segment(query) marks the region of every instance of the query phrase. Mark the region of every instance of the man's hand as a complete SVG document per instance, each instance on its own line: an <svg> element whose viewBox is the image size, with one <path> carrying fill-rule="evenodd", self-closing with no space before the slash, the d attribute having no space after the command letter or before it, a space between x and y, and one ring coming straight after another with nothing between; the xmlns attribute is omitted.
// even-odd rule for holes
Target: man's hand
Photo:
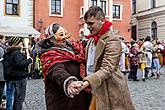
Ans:
<svg viewBox="0 0 165 110"><path fill-rule="evenodd" d="M75 81L71 82L68 86L67 90L68 94L71 98L74 98L74 96L79 94L83 85L83 82L81 81Z"/></svg>
<svg viewBox="0 0 165 110"><path fill-rule="evenodd" d="M83 86L81 87L81 91L82 90L88 87L89 86L90 86L89 82L88 81L84 81L86 82L83 82Z"/></svg>

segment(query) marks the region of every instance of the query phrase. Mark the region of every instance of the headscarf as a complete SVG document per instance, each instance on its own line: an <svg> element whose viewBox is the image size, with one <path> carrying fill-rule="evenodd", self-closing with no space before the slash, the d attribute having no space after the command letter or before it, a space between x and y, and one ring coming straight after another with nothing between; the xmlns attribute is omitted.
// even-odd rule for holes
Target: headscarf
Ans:
<svg viewBox="0 0 165 110"><path fill-rule="evenodd" d="M58 48L56 47L46 52L41 55L41 62L42 70L44 77L45 81L46 79L46 75L48 74L48 70L56 63L69 61L72 60L79 62L80 62L80 75L83 79L85 77L85 73L84 58L84 52L82 44L80 44L76 42L71 42L71 46L72 46L74 51L75 51L74 53L68 50L65 50L61 48Z"/></svg>

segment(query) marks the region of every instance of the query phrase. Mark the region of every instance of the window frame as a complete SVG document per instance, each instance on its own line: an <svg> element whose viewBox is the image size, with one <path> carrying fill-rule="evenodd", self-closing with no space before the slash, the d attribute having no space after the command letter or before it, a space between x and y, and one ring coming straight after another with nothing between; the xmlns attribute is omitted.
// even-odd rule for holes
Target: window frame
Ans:
<svg viewBox="0 0 165 110"><path fill-rule="evenodd" d="M16 0L19 2L15 3L14 4L14 0L11 0L11 3L7 2L9 0L5 0L5 15L14 16L20 16L20 0ZM11 5L10 9L11 8L12 9L12 13L8 13L7 10L8 12L7 5ZM16 6L17 9L15 10L17 10L16 13L13 13L13 8L14 10L13 6Z"/></svg>
<svg viewBox="0 0 165 110"><path fill-rule="evenodd" d="M123 9L122 11L122 5L120 4L113 4L113 15L112 13L113 17L113 20L122 20L122 13ZM114 16L114 5L115 7L115 14L116 12L116 6L120 7L119 8L119 17Z"/></svg>
<svg viewBox="0 0 165 110"><path fill-rule="evenodd" d="M151 35L152 39L155 39L153 40L157 39L157 24L154 20L151 24Z"/></svg>
<svg viewBox="0 0 165 110"><path fill-rule="evenodd" d="M84 7L82 5L80 8L80 17L81 19L84 15Z"/></svg>
<svg viewBox="0 0 165 110"><path fill-rule="evenodd" d="M151 9L156 7L156 0L150 0L151 4L150 2L151 8Z"/></svg>
<svg viewBox="0 0 165 110"><path fill-rule="evenodd" d="M136 0L132 0L132 14L136 14Z"/></svg>
<svg viewBox="0 0 165 110"><path fill-rule="evenodd" d="M107 17L108 15L108 1L106 0L100 0L100 6L103 10L103 11ZM104 6L104 7L103 8L103 6Z"/></svg>
<svg viewBox="0 0 165 110"><path fill-rule="evenodd" d="M131 38L136 41L137 39L137 25L133 25L132 27L131 25Z"/></svg>
<svg viewBox="0 0 165 110"><path fill-rule="evenodd" d="M97 6L98 2L97 4L97 0L91 0L91 6Z"/></svg>
<svg viewBox="0 0 165 110"><path fill-rule="evenodd" d="M49 16L52 16L63 17L63 0L55 0L50 0L49 3ZM60 14L56 13L58 14L54 13L52 13L52 1L55 1L55 5L56 3L56 1L62 1L61 2L60 9L61 13ZM55 10L56 10L56 6L55 6Z"/></svg>

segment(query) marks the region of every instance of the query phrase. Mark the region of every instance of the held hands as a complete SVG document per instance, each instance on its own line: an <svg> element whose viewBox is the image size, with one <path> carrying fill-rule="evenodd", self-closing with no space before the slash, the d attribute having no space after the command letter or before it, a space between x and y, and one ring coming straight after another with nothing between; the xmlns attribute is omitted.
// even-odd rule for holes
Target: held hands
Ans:
<svg viewBox="0 0 165 110"><path fill-rule="evenodd" d="M86 82L83 82L83 87L82 85L81 90L85 89L86 88L90 85L88 81L84 81Z"/></svg>
<svg viewBox="0 0 165 110"><path fill-rule="evenodd" d="M83 82L81 81L75 81L71 82L68 86L67 91L68 91L68 95L72 98L74 98L74 96L79 94L81 90L82 85L83 87Z"/></svg>
<svg viewBox="0 0 165 110"><path fill-rule="evenodd" d="M68 86L67 91L68 91L68 95L72 98L74 98L74 96L79 94L81 90L82 90L89 86L89 82L87 81L84 82L80 81L75 81L71 82Z"/></svg>

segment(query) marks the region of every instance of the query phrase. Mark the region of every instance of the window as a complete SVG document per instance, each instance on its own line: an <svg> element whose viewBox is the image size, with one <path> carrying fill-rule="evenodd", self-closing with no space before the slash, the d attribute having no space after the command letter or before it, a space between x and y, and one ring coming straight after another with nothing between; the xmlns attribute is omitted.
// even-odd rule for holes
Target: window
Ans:
<svg viewBox="0 0 165 110"><path fill-rule="evenodd" d="M136 14L136 0L132 0L132 14Z"/></svg>
<svg viewBox="0 0 165 110"><path fill-rule="evenodd" d="M59 15L63 14L62 13L61 6L62 8L61 4L61 0L51 0L51 14Z"/></svg>
<svg viewBox="0 0 165 110"><path fill-rule="evenodd" d="M137 33L136 29L137 31L137 26L135 25L131 27L131 38L136 41L137 39Z"/></svg>
<svg viewBox="0 0 165 110"><path fill-rule="evenodd" d="M19 0L6 0L6 2L5 11L6 15L19 15Z"/></svg>
<svg viewBox="0 0 165 110"><path fill-rule="evenodd" d="M154 20L151 25L151 33L152 39L155 39L153 40L157 39L157 24Z"/></svg>
<svg viewBox="0 0 165 110"><path fill-rule="evenodd" d="M113 18L121 19L120 18L120 5L113 5Z"/></svg>
<svg viewBox="0 0 165 110"><path fill-rule="evenodd" d="M97 6L97 0L91 0L91 5L93 6Z"/></svg>
<svg viewBox="0 0 165 110"><path fill-rule="evenodd" d="M82 7L84 6L80 7L80 17L83 17L84 13L84 8Z"/></svg>
<svg viewBox="0 0 165 110"><path fill-rule="evenodd" d="M100 3L101 1L101 8L102 8L105 15L107 15L107 14L106 10L107 12L106 7L106 1L101 0Z"/></svg>
<svg viewBox="0 0 165 110"><path fill-rule="evenodd" d="M151 0L151 8L155 8L156 6L156 1L155 0Z"/></svg>

